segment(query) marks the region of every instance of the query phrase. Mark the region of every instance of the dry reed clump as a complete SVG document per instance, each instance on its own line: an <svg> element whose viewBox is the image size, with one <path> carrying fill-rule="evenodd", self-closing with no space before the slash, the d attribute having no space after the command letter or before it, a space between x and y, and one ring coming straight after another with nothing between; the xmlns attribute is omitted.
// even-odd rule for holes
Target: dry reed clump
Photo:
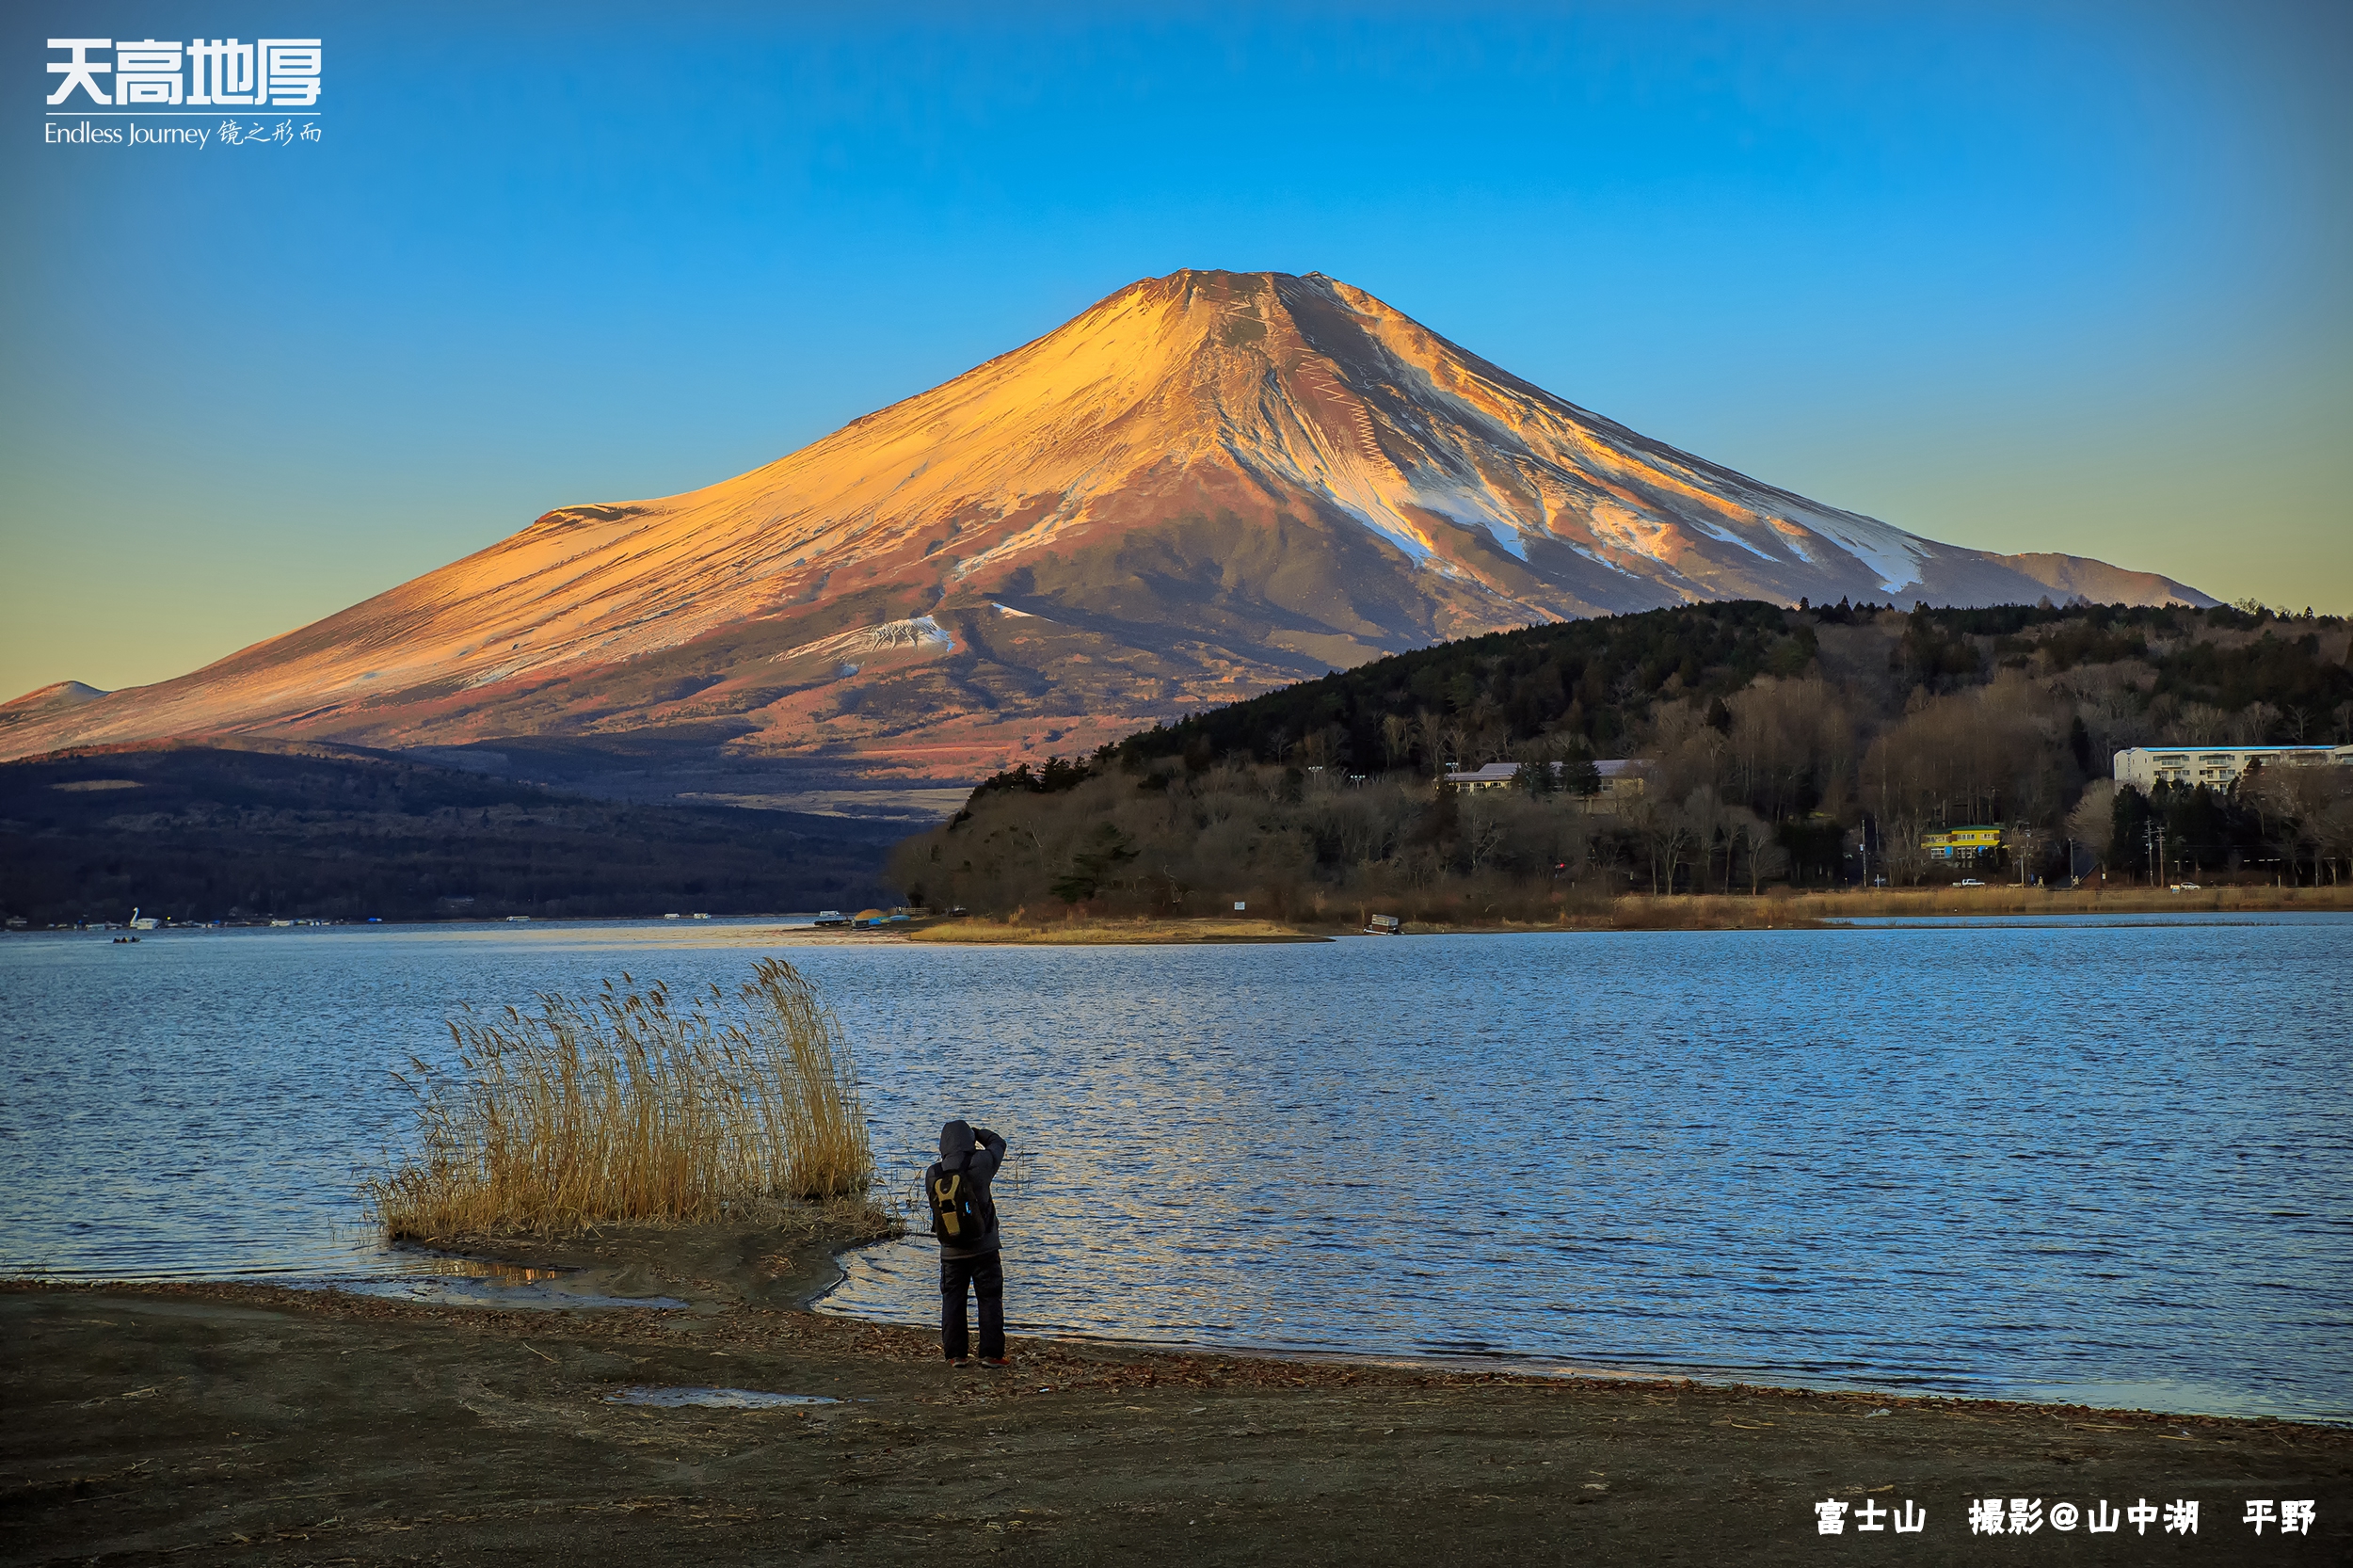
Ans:
<svg viewBox="0 0 2353 1568"><path fill-rule="evenodd" d="M600 1224L695 1224L864 1196L874 1168L850 1048L836 1019L800 972L777 959L763 959L731 999L715 986L680 1008L660 983L640 986L628 973L584 999L541 994L534 1014L510 1007L488 1019L467 1012L448 1024L458 1056L447 1069L411 1057L411 1074L394 1076L416 1102L420 1145L414 1156L362 1187L369 1209L392 1239L574 1230Z"/></svg>
<svg viewBox="0 0 2353 1568"><path fill-rule="evenodd" d="M1824 923L1817 910L1796 908L1796 901L1772 895L1755 896L1735 894L1656 895L1636 893L1622 896L1609 906L1598 925L1614 930L1657 931L1814 927Z"/></svg>
<svg viewBox="0 0 2353 1568"><path fill-rule="evenodd" d="M2221 886L2184 891L2125 885L2077 888L1997 884L1981 888L1936 887L1807 890L1775 888L1759 896L1740 894L1625 894L1610 904L1607 923L1620 929L1728 928L1761 924L1807 925L1861 918L1928 918L1961 916L2169 913L2252 910L2323 910L2353 907L2353 888L2276 888L2265 885Z"/></svg>
<svg viewBox="0 0 2353 1568"><path fill-rule="evenodd" d="M1998 883L1982 888L1933 887L1834 890L1795 893L1784 901L1796 912L1832 918L2024 914L2076 914L2263 910L2325 910L2353 907L2353 888L2281 888L2260 884L2221 885L2184 891L2118 883L2103 888L2071 888Z"/></svg>

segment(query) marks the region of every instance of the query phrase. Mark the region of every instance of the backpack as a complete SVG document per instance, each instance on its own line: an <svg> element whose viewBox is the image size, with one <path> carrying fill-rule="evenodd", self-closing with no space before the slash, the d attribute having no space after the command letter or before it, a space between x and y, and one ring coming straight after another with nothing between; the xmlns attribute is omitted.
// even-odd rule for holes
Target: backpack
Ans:
<svg viewBox="0 0 2353 1568"><path fill-rule="evenodd" d="M942 1241L953 1245L970 1245L984 1238L994 1224L994 1209L984 1188L974 1182L968 1172L949 1173L935 1166L938 1174L928 1176L926 1196L932 1212L932 1234Z"/></svg>

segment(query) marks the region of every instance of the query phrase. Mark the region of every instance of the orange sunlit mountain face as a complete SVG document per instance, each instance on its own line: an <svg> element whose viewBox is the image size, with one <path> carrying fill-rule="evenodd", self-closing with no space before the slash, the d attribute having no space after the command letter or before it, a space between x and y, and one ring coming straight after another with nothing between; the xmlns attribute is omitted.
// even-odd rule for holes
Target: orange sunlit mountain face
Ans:
<svg viewBox="0 0 2353 1568"><path fill-rule="evenodd" d="M74 701L20 699L0 739L18 757L70 744L227 732L408 748L537 736L596 742L654 735L745 757L804 757L937 778L969 778L1024 756L1085 749L1161 718L1437 640L1579 616L1731 598L1998 602L2084 592L2102 600L2205 600L2169 580L2065 556L2006 557L1938 544L1771 488L1653 441L1510 376L1359 290L1320 275L1185 271L1125 287L1053 332L758 470L669 499L560 507L493 547L178 680Z"/></svg>

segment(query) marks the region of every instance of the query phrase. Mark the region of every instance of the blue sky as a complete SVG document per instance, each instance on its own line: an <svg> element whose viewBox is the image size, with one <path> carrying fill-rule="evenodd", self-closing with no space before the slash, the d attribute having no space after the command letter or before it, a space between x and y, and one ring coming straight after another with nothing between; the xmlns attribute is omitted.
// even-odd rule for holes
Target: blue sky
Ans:
<svg viewBox="0 0 2353 1568"><path fill-rule="evenodd" d="M8 211L0 400L0 696L70 677L110 687L166 678L341 607L510 533L552 504L673 493L754 466L1039 334L1127 281L1187 265L1330 272L1580 405L1764 479L1953 543L2089 553L2236 597L2353 613L2353 16L2342 4L1561 6L1131 8L555 5L548 7L32 3L11 13L19 107L0 162ZM56 148L41 139L49 36L323 38L322 139L290 148Z"/></svg>

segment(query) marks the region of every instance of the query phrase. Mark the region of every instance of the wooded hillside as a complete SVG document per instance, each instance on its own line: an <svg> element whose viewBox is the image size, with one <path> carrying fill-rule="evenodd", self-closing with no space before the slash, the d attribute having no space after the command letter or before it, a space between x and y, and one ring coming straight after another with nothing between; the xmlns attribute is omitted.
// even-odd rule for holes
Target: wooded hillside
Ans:
<svg viewBox="0 0 2353 1568"><path fill-rule="evenodd" d="M1886 879L2156 872L2144 856L2144 823L2166 825L2166 874L2239 874L2303 881L2341 874L2353 852L2353 769L2260 771L2236 791L2113 792L2111 753L2133 744L2353 741L2353 679L2345 621L2247 609L2022 606L1964 611L1842 604L1796 610L1743 601L1571 622L1465 640L1384 660L1132 736L1086 759L1015 770L982 784L956 820L900 846L893 873L914 902L995 912L1086 904L1109 912L1225 911L1237 899L1278 914L1384 909L1521 915L1620 890L1699 891ZM1925 834L1977 823L2004 825L2010 848L1984 862L1936 863L1919 846ZM1646 787L1632 797L1595 797L1585 760L1642 758ZM1513 790L1452 792L1438 776L1497 761L1522 763Z"/></svg>

